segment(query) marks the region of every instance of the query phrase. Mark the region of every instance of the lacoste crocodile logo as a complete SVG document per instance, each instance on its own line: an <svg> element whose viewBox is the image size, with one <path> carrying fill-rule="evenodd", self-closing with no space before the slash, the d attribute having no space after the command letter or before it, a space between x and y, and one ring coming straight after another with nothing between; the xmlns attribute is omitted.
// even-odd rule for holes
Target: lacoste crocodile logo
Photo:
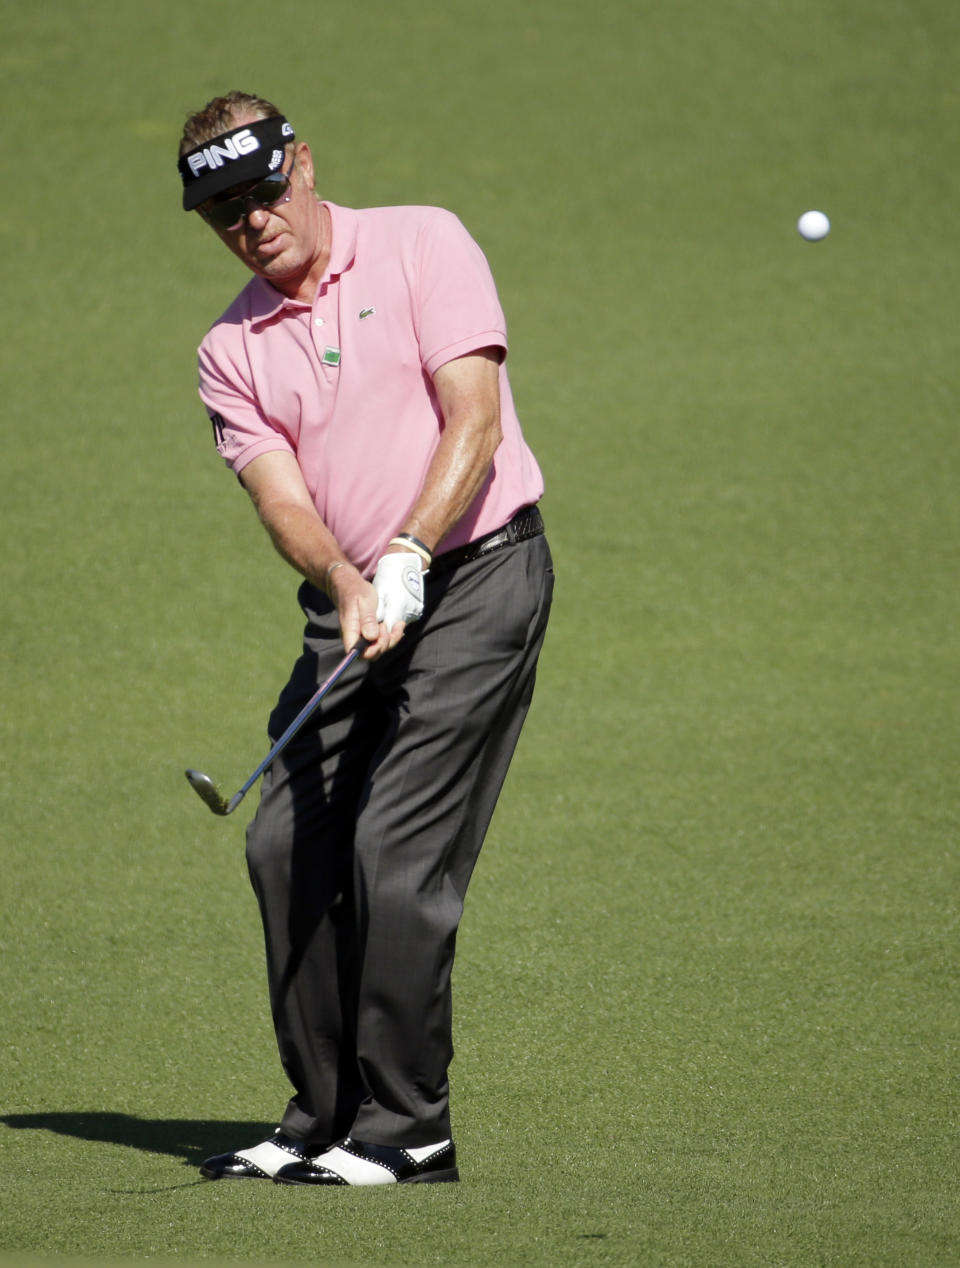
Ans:
<svg viewBox="0 0 960 1268"><path fill-rule="evenodd" d="M371 306L367 308L362 309L359 314L359 320L362 321L376 313L376 308Z"/></svg>

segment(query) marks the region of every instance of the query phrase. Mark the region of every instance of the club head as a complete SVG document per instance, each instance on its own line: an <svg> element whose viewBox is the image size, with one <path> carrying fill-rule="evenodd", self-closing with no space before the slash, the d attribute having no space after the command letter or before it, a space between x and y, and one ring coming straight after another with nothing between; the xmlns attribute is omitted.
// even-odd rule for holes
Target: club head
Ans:
<svg viewBox="0 0 960 1268"><path fill-rule="evenodd" d="M233 808L223 797L219 792L211 779L206 775L194 769L187 769L184 774L193 788L214 814L221 815L229 814Z"/></svg>

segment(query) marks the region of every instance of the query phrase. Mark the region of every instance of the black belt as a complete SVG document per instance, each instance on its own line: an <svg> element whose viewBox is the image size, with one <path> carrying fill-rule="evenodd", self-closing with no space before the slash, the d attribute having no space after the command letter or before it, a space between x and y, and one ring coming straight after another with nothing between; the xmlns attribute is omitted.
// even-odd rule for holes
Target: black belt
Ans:
<svg viewBox="0 0 960 1268"><path fill-rule="evenodd" d="M431 574L442 572L472 561L504 547L543 534L544 526L538 506L528 506L519 510L505 526L467 544L434 557L429 570Z"/></svg>

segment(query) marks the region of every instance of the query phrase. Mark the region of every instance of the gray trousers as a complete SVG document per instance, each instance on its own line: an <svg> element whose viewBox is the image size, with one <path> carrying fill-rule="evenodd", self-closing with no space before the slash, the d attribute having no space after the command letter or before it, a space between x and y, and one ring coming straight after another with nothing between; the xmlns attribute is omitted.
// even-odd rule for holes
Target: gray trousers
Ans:
<svg viewBox="0 0 960 1268"><path fill-rule="evenodd" d="M452 1057L451 970L465 893L530 702L552 596L553 570L546 539L540 535L427 579L424 617L408 628L399 646L369 666L355 661L305 728L264 775L259 812L247 832L247 860L264 924L271 1005L282 1064L295 1090L281 1125L286 1133L321 1146L347 1135L374 1143L415 1147L450 1138L448 1067ZM321 592L304 583L299 594L308 621L302 654L270 720L270 738L277 737L343 655L336 613Z"/></svg>

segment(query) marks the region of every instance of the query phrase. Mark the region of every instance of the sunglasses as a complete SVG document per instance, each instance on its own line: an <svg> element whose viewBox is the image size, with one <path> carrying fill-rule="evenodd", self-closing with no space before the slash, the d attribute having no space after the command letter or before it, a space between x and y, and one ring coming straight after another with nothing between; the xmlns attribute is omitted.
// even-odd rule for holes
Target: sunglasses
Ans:
<svg viewBox="0 0 960 1268"><path fill-rule="evenodd" d="M288 174L282 171L269 174L254 184L242 194L213 201L201 210L204 219L214 227L223 231L237 230L251 210L266 209L289 201L291 197L291 179L293 166Z"/></svg>

